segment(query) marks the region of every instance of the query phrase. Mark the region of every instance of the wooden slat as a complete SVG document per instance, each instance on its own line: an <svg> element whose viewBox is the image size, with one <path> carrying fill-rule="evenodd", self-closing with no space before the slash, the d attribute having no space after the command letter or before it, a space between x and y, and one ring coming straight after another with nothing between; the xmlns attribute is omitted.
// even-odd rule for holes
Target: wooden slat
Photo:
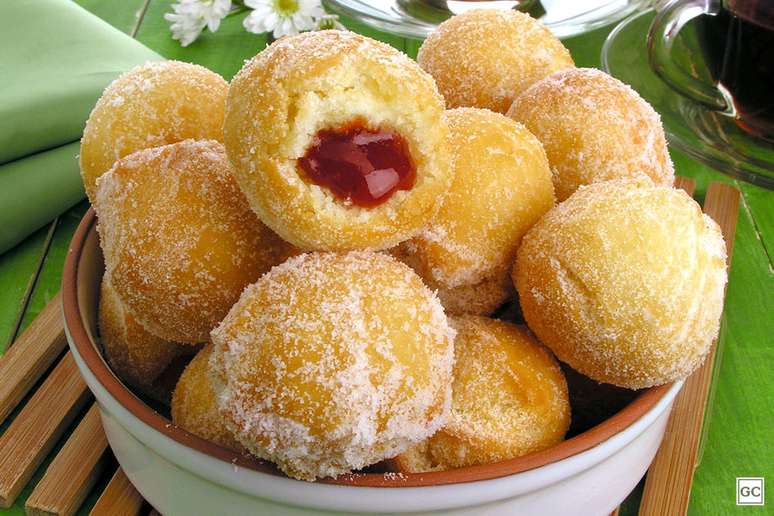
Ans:
<svg viewBox="0 0 774 516"><path fill-rule="evenodd" d="M72 355L68 352L6 430L0 437L0 507L7 508L14 502L19 493L37 468L90 397L87 387L80 375Z"/></svg>
<svg viewBox="0 0 774 516"><path fill-rule="evenodd" d="M73 514L80 506L106 466L108 458L106 454L108 443L102 428L97 404L93 404L70 437L51 463L25 504L27 516L40 516L51 515L68 516Z"/></svg>
<svg viewBox="0 0 774 516"><path fill-rule="evenodd" d="M696 182L692 179L680 176L675 178L675 185L674 183L675 188L682 189L688 193L688 195L692 197L696 186Z"/></svg>
<svg viewBox="0 0 774 516"><path fill-rule="evenodd" d="M639 512L640 516L683 515L687 513L694 473L700 444L706 406L712 378L712 374L717 343L713 343L704 364L686 380L682 390L676 398L661 446L648 472ZM739 202L739 192L732 186L714 182L709 187L705 200L704 211L720 225L726 242L729 265L731 260Z"/></svg>
<svg viewBox="0 0 774 516"><path fill-rule="evenodd" d="M112 516L136 516L141 513L143 506L143 498L131 483L121 467L119 467L112 478L90 513L90 516L100 516L108 514Z"/></svg>
<svg viewBox="0 0 774 516"><path fill-rule="evenodd" d="M61 295L57 294L38 316L0 359L0 423L10 413L60 354L67 344L64 332L61 308Z"/></svg>

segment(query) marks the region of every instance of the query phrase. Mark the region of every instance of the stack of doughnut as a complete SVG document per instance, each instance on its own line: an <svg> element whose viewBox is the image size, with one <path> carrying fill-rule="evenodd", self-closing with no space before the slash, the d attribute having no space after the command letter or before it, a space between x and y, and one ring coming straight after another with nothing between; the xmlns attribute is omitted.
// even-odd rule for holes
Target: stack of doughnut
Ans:
<svg viewBox="0 0 774 516"><path fill-rule="evenodd" d="M350 32L330 30L280 38L244 65L230 84L205 68L173 61L147 64L126 73L108 87L86 123L80 158L84 185L96 212L105 267L99 310L101 348L116 374L139 393L170 403L175 425L226 448L270 461L290 477L311 481L380 465L402 472L440 471L513 459L561 443L570 428L574 380L568 384L565 374L621 390L646 388L684 378L700 365L718 332L726 277L725 246L718 227L687 194L672 188L674 175L659 117L632 89L600 71L575 67L568 51L547 29L527 15L514 11L473 10L447 20L423 43L416 62L387 45ZM171 392L162 393L171 365L194 356Z"/></svg>

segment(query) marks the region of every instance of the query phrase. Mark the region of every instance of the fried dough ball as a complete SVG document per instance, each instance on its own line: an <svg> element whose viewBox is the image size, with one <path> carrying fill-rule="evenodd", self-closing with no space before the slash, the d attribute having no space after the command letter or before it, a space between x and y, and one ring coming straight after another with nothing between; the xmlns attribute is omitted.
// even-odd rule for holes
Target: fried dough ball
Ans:
<svg viewBox="0 0 774 516"><path fill-rule="evenodd" d="M438 298L447 314L454 315L472 314L477 315L489 315L495 311L512 297L515 292L510 275L510 266L496 272L492 276L472 285L463 285L451 288L447 288L440 286L429 277L423 278L426 285L437 293ZM424 267L418 259L415 251L408 249L412 246L410 240L387 251L388 254L401 261L416 271L422 271Z"/></svg>
<svg viewBox="0 0 774 516"><path fill-rule="evenodd" d="M224 418L219 412L209 373L209 362L212 351L212 345L208 345L198 353L188 365L179 380L173 394L171 408L172 421L177 425L202 438L239 452L247 452L236 439L231 431L226 427Z"/></svg>
<svg viewBox="0 0 774 516"><path fill-rule="evenodd" d="M438 213L420 235L404 245L410 263L430 286L446 289L475 285L511 267L523 234L554 204L551 174L542 145L528 130L503 115L482 109L461 108L447 111L445 117L450 129L449 136L452 152L454 180L445 197Z"/></svg>
<svg viewBox="0 0 774 516"><path fill-rule="evenodd" d="M85 126L80 149L80 169L86 192L93 205L95 199L97 178L110 169L116 160L138 150L190 139L213 139L222 141L224 113L228 84L221 76L201 66L177 61L160 61L138 66L115 79L105 90L93 109Z"/></svg>
<svg viewBox="0 0 774 516"><path fill-rule="evenodd" d="M259 221L251 210L236 184L222 145L218 142L187 140L179 143L139 151L119 160L112 169L99 179L95 205L107 272L116 291L131 314L152 334L165 339L185 343L200 343L208 340L210 330L221 321L245 287L274 265L283 261L289 253L289 247Z"/></svg>
<svg viewBox="0 0 774 516"><path fill-rule="evenodd" d="M651 106L627 85L597 69L577 68L558 72L533 85L516 99L508 112L508 116L525 125L543 144L553 173L554 188L559 201L566 199L581 185L620 178L649 179L658 185L671 186L674 181L674 173L660 117Z"/></svg>
<svg viewBox="0 0 774 516"><path fill-rule="evenodd" d="M336 475L366 466L395 455L433 434L444 422L450 408L453 334L438 300L411 269L385 254L361 250L348 253L312 253L296 257L273 269L244 291L242 297L211 335L216 348L210 363L221 370L215 374L220 409L240 442L253 454L276 463L288 476L306 480Z"/></svg>
<svg viewBox="0 0 774 516"><path fill-rule="evenodd" d="M505 114L515 98L535 82L559 70L575 67L568 51L556 37L540 22L523 13L511 10L477 9L454 16L441 24L424 42L419 50L417 61L421 67L433 76L449 107L472 107L485 108Z"/></svg>
<svg viewBox="0 0 774 516"><path fill-rule="evenodd" d="M582 186L576 193L548 213L527 233L519 250L513 274L525 319L538 338L562 360L581 373L595 380L633 389L662 384L687 376L700 365L718 332L726 278L726 251L720 229L685 192L667 187L644 186L629 179Z"/></svg>
<svg viewBox="0 0 774 516"><path fill-rule="evenodd" d="M507 460L552 446L562 441L570 423L570 407L567 386L563 372L552 354L535 340L525 327L483 317L466 316L450 320L456 331L452 409L448 422L428 440L392 461L402 473L452 469Z"/></svg>
<svg viewBox="0 0 774 516"><path fill-rule="evenodd" d="M389 46L351 32L328 30L281 38L248 62L232 81L226 108L225 143L239 183L260 219L287 241L306 250L344 250L368 248L386 249L416 234L439 207L439 200L451 184L446 138L447 128L442 119L444 104L433 80L411 59Z"/></svg>
<svg viewBox="0 0 774 516"><path fill-rule="evenodd" d="M192 355L198 351L196 347L172 342L156 337L145 330L130 313L125 310L123 304L105 275L101 283L98 315L99 319L100 340L105 357L112 370L122 381L155 399L169 403L168 394L160 384L166 383L160 380L165 372L177 358Z"/></svg>
<svg viewBox="0 0 774 516"><path fill-rule="evenodd" d="M447 314L454 315L472 314L477 315L488 315L493 313L511 298L515 293L508 269L496 273L493 277L485 279L478 283L471 285L464 285L452 288L439 288L436 293Z"/></svg>

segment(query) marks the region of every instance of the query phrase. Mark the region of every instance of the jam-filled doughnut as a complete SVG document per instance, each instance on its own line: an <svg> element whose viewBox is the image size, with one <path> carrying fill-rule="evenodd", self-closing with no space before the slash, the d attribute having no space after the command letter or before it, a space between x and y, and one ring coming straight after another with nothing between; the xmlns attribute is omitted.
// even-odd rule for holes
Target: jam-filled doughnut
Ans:
<svg viewBox="0 0 774 516"><path fill-rule="evenodd" d="M620 81L597 69L577 68L558 72L533 85L515 100L507 115L525 125L543 144L551 166L556 194L559 201L566 199L581 185L620 178L650 179L658 185L671 186L674 180L674 172L660 118L653 108L632 89Z"/></svg>
<svg viewBox="0 0 774 516"><path fill-rule="evenodd" d="M131 314L126 311L118 295L112 287L108 278L104 276L101 285L98 315L99 323L100 340L105 358L113 371L120 379L143 393L161 401L169 402L168 394L161 385L166 383L162 378L165 372L176 359L196 353L197 347L168 341L151 334L143 328Z"/></svg>
<svg viewBox="0 0 774 516"><path fill-rule="evenodd" d="M231 83L226 109L225 142L238 182L260 219L287 241L307 250L344 250L360 248L387 248L415 235L434 213L452 178L449 172L445 124L442 119L444 104L432 78L410 59L390 46L350 32L328 30L281 38L248 62Z"/></svg>
<svg viewBox="0 0 774 516"><path fill-rule="evenodd" d="M512 10L477 9L462 13L443 22L424 42L420 48L417 58L419 65L433 76L449 107L473 107L486 108L504 114L515 98L531 85L551 73L574 66L570 53L546 27L526 14Z"/></svg>
<svg viewBox="0 0 774 516"><path fill-rule="evenodd" d="M558 363L550 352L535 340L525 327L477 316L465 316L450 319L456 331L452 410L448 421L438 432L421 444L400 455L392 463L401 472L417 472L433 470L445 470L506 460L549 447L562 441L570 424L570 407L566 380Z"/></svg>
<svg viewBox="0 0 774 516"><path fill-rule="evenodd" d="M434 433L444 421L449 411L453 354L453 334L438 300L411 269L384 253L357 250L349 253L312 253L295 257L276 267L247 288L221 324L212 332L214 377L220 408L240 443L256 456L272 461L291 477L307 480L336 475L376 463L397 454Z"/></svg>
<svg viewBox="0 0 774 516"><path fill-rule="evenodd" d="M213 345L208 345L200 351L188 365L181 376L175 388L172 399L171 408L172 421L177 425L198 436L230 449L241 452L246 451L226 426L224 418L219 411L209 372L209 363Z"/></svg>
<svg viewBox="0 0 774 516"><path fill-rule="evenodd" d="M543 343L554 351L558 358L586 376L598 381L635 389L666 383L688 375L700 365L718 332L727 275L725 267L726 251L720 229L685 192L668 187L658 187L629 180L616 180L585 186L545 215L524 237L513 272L524 316L529 326Z"/></svg>
<svg viewBox="0 0 774 516"><path fill-rule="evenodd" d="M222 141L224 113L228 84L221 76L201 66L175 61L149 62L130 70L113 81L105 90L93 109L85 125L80 152L80 168L87 195L93 204L96 191L96 179L110 168L116 160L137 150L176 142L186 139L213 139Z"/></svg>
<svg viewBox="0 0 774 516"><path fill-rule="evenodd" d="M206 342L211 329L224 317L245 287L274 265L283 261L290 252L289 246L262 224L251 210L236 183L222 144L214 141L185 140L179 143L138 151L118 161L111 170L99 178L95 206L107 273L129 312L151 333L164 339L187 343Z"/></svg>
<svg viewBox="0 0 774 516"><path fill-rule="evenodd" d="M522 236L539 218L553 206L554 200L551 172L541 144L528 130L503 115L485 109L460 108L446 111L445 118L449 126L449 140L452 144L453 182L443 200L440 210L419 235L402 246L408 256L407 263L411 264L431 287L447 289L475 285L485 280L502 278L513 263Z"/></svg>

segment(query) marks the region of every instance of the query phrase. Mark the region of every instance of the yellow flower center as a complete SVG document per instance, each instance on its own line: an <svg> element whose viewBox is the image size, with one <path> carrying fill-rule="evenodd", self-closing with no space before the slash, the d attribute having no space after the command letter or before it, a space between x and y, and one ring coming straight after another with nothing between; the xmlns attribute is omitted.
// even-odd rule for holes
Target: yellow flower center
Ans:
<svg viewBox="0 0 774 516"><path fill-rule="evenodd" d="M296 13L299 9L298 0L275 0L275 7L278 12L282 15L286 16L290 16Z"/></svg>

